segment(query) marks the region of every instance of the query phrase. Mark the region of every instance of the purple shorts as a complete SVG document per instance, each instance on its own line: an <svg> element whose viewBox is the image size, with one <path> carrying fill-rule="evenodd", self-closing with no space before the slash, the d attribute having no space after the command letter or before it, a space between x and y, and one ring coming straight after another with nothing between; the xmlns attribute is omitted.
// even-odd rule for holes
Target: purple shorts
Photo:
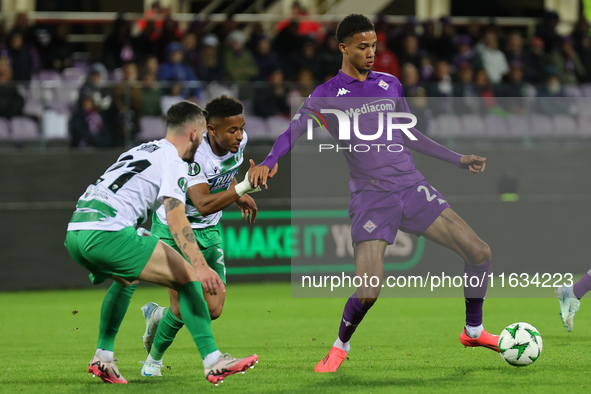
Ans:
<svg viewBox="0 0 591 394"><path fill-rule="evenodd" d="M420 181L412 186L396 191L359 191L352 194L349 211L349 216L352 221L351 234L353 243L371 240L382 239L390 244L394 242L398 229L418 236L422 235L441 213L445 209L450 206L441 194L425 181Z"/></svg>

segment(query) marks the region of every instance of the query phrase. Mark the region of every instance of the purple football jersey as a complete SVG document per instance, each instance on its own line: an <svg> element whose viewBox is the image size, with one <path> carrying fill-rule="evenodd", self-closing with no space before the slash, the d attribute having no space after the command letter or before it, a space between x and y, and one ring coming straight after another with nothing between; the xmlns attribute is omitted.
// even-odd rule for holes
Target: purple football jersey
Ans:
<svg viewBox="0 0 591 394"><path fill-rule="evenodd" d="M459 166L461 156L429 139L413 127L412 118L408 117L409 109L402 92L402 85L397 78L389 74L370 71L365 81L360 81L339 71L338 75L315 89L296 113L286 131L279 136L268 156L261 164L272 168L278 160L292 149L298 138L307 132L307 139L317 137L319 132L328 132L336 141L339 151L343 152L350 171L350 191L368 190L381 191L397 190L424 180L424 176L416 169L410 148L425 154L444 160ZM311 131L312 126L319 126L320 130Z"/></svg>

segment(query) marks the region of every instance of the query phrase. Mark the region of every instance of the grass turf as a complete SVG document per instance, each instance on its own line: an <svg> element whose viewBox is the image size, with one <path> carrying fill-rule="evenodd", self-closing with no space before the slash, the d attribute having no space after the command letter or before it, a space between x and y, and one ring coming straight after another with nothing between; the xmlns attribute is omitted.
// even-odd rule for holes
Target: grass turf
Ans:
<svg viewBox="0 0 591 394"><path fill-rule="evenodd" d="M505 326L513 322L526 321L536 326L543 336L544 350L539 360L527 368L517 368L506 364L498 354L483 348L463 348L458 340L463 321L463 299L380 299L368 314L354 336L348 359L336 374L314 374L314 365L326 354L336 336L344 302L340 299L291 299L289 283L271 284L233 284L228 287L226 304L222 317L213 323L214 335L221 350L240 357L256 352L260 358L259 364L244 375L229 376L218 388L205 381L197 351L186 329L182 330L165 356L163 378L139 377L140 361L147 357L140 341L145 325L139 308L148 300L168 305L166 289L140 286L134 296L117 338L115 353L121 373L129 380L130 385L107 385L85 373L96 344L100 307L105 289L91 290L0 293L0 392L87 393L100 392L190 392L201 391L234 392L323 392L333 393L410 391L415 392L587 392L591 387L588 378L591 356L590 313L586 311L584 299L581 312L576 315L574 332L567 333L560 322L557 299L487 299L485 306L485 325L488 331L498 334Z"/></svg>

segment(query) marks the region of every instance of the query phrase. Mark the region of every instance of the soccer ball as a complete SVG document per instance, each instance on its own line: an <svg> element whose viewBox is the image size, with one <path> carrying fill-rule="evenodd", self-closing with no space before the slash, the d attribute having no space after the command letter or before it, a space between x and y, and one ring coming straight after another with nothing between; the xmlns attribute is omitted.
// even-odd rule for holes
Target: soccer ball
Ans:
<svg viewBox="0 0 591 394"><path fill-rule="evenodd" d="M543 346L542 338L538 330L533 326L524 322L518 322L507 326L501 333L499 337L499 351L501 356L505 361L514 366L526 366L531 364L538 359L541 353Z"/></svg>

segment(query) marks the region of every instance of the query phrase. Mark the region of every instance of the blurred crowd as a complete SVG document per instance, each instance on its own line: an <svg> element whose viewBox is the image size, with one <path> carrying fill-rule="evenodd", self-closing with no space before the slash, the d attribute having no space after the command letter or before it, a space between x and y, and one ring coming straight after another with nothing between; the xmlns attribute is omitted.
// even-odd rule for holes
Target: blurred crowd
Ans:
<svg viewBox="0 0 591 394"><path fill-rule="evenodd" d="M310 19L305 9L295 2L291 15L266 32L261 23L237 23L231 16L219 23L195 20L182 30L170 13L156 2L143 18L134 22L119 18L114 21L103 43L100 56L90 60L75 60L73 44L68 41L69 25L61 22L49 33L41 35L25 14L19 14L10 30L0 27L0 117L7 118L23 115L28 89L44 72L51 71L62 76L82 74L76 87L78 95L70 107L70 141L72 146L119 146L124 144L126 135L135 135L139 130L139 119L144 116L160 116L176 101L187 99L202 103L221 93L230 93L245 101L247 112L257 117L290 116L290 98L308 96L317 85L335 76L340 68L342 58L335 35L336 23L320 23ZM445 113L453 110L442 99L426 108L423 101L411 98L481 97L480 100L454 100L474 112L523 113L522 100L496 100L501 97L565 97L569 86L591 83L591 37L588 23L582 18L567 37L557 33L559 14L547 12L532 37L523 29L502 28L496 25L470 24L456 27L450 18L418 21L410 15L402 25L389 24L383 17L375 21L378 43L374 70L393 74L401 80L405 93L418 112Z"/></svg>

